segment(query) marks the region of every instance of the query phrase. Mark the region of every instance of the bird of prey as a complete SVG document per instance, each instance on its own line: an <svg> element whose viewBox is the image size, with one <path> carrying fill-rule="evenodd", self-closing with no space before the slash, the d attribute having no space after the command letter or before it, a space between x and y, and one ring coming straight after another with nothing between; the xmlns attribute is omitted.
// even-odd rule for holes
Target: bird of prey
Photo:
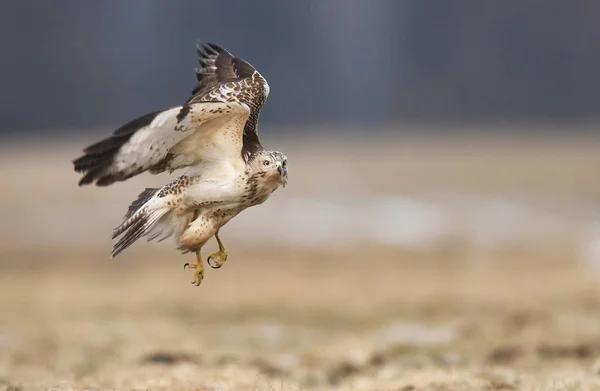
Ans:
<svg viewBox="0 0 600 391"><path fill-rule="evenodd" d="M201 249L212 236L216 238L220 250L207 258L210 267L219 268L227 261L227 251L219 236L219 229L246 208L263 203L281 185L285 186L288 179L287 158L282 152L266 150L259 141L257 127L260 112L269 94L269 87L265 79L252 65L216 44L197 44L199 66L196 70L197 84L188 100L183 105L147 114L131 121L117 129L111 136L85 148L83 156L73 160L75 171L83 174L78 185L108 186L118 181L123 181L146 171L154 174L183 168L183 174L161 188L147 188L130 205L122 223L114 229L112 237L116 242L112 250L113 258L141 237L160 240L173 236L181 253L195 252L197 263L185 263L195 272L192 283L199 286L204 276L204 270Z"/></svg>

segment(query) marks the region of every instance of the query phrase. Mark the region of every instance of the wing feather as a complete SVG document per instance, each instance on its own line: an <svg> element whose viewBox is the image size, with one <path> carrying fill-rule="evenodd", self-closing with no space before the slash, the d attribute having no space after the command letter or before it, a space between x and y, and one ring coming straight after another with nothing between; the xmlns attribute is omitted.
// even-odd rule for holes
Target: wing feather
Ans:
<svg viewBox="0 0 600 391"><path fill-rule="evenodd" d="M74 160L75 170L84 174L79 184L83 185L94 183L99 186L106 186L118 181L122 181L148 170L154 173L180 168L197 164L207 155L207 150L220 145L220 151L225 151L229 154L237 149L237 154L241 153L242 143L234 137L236 126L240 138L250 110L246 105L239 103L204 102L186 106L186 115L179 121L177 117L183 108L175 108L139 118L147 118L131 121L141 127L129 126L126 136L125 126L117 130L112 136L85 149L84 155ZM231 137L224 137L219 130L233 129L228 133Z"/></svg>
<svg viewBox="0 0 600 391"><path fill-rule="evenodd" d="M247 160L261 148L257 131L258 117L269 93L269 87L266 81L251 64L240 58L234 56L222 47L211 43L203 44L198 43L197 47L199 68L195 70L198 82L190 99L182 106L148 114L129 122L118 129L109 137L86 148L83 155L73 161L76 171L83 174L79 184L84 185L94 183L99 186L106 186L118 181L122 181L146 171L157 173L197 164L202 161L219 159L219 153L229 158L235 153ZM241 136L241 147L237 144Z"/></svg>

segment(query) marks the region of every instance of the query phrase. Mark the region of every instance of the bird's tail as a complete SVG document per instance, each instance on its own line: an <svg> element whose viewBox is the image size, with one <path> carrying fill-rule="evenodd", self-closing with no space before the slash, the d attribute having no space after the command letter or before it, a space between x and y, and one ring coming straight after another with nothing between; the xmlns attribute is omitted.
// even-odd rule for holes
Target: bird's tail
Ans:
<svg viewBox="0 0 600 391"><path fill-rule="evenodd" d="M162 199L155 197L160 189L148 188L141 193L136 200L132 202L122 223L113 232L112 239L116 239L117 237L121 236L113 248L111 255L113 258L132 244L141 237L152 232L160 221L171 209Z"/></svg>

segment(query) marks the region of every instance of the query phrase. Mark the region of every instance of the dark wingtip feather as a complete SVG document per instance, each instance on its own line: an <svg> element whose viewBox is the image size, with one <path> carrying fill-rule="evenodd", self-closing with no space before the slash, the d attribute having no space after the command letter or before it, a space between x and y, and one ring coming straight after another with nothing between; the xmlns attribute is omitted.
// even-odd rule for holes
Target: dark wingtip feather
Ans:
<svg viewBox="0 0 600 391"><path fill-rule="evenodd" d="M113 132L111 136L88 146L83 150L84 154L72 161L75 171L84 175L79 182L79 186L87 185L96 182L96 186L107 186L119 180L128 179L121 173L117 173L107 174L113 162L114 158L123 145L140 129L150 124L162 111L155 111L128 122Z"/></svg>
<svg viewBox="0 0 600 391"><path fill-rule="evenodd" d="M98 178L96 181L96 186L101 187L105 187L110 185L116 182L117 181L117 177L115 176L105 176Z"/></svg>
<svg viewBox="0 0 600 391"><path fill-rule="evenodd" d="M207 43L209 44L204 44L202 45L207 54L213 55L217 55L222 51L220 51L216 49L215 48L216 45L214 45ZM218 46L217 47L218 49Z"/></svg>
<svg viewBox="0 0 600 391"><path fill-rule="evenodd" d="M224 48L216 44L212 43L207 43L206 45L210 47L213 51L217 53L222 53L224 52L229 53Z"/></svg>
<svg viewBox="0 0 600 391"><path fill-rule="evenodd" d="M206 52L205 54L205 49L201 42L198 42L196 45L197 54L199 58L204 58L208 56Z"/></svg>
<svg viewBox="0 0 600 391"><path fill-rule="evenodd" d="M89 179L87 175L86 175L78 182L78 186L81 187L89 184L93 181Z"/></svg>
<svg viewBox="0 0 600 391"><path fill-rule="evenodd" d="M102 171L102 168L97 167L89 170L90 171L85 171L85 174L81 179L77 185L82 186L90 184L99 176Z"/></svg>

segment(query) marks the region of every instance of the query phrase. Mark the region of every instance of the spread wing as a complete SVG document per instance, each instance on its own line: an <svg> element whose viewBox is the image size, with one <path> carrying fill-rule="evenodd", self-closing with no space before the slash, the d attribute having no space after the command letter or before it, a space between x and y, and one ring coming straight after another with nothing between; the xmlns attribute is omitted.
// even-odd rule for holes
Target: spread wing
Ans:
<svg viewBox="0 0 600 391"><path fill-rule="evenodd" d="M259 113L269 93L268 84L252 65L213 44L198 47L198 59L200 66L196 71L198 82L191 97L184 105L148 114L129 122L118 129L109 137L86 148L83 156L74 160L75 170L83 174L80 185L94 183L99 186L106 186L118 181L122 181L146 171L156 173L196 165L204 161L238 157L247 160L261 148L257 133L257 125Z"/></svg>

